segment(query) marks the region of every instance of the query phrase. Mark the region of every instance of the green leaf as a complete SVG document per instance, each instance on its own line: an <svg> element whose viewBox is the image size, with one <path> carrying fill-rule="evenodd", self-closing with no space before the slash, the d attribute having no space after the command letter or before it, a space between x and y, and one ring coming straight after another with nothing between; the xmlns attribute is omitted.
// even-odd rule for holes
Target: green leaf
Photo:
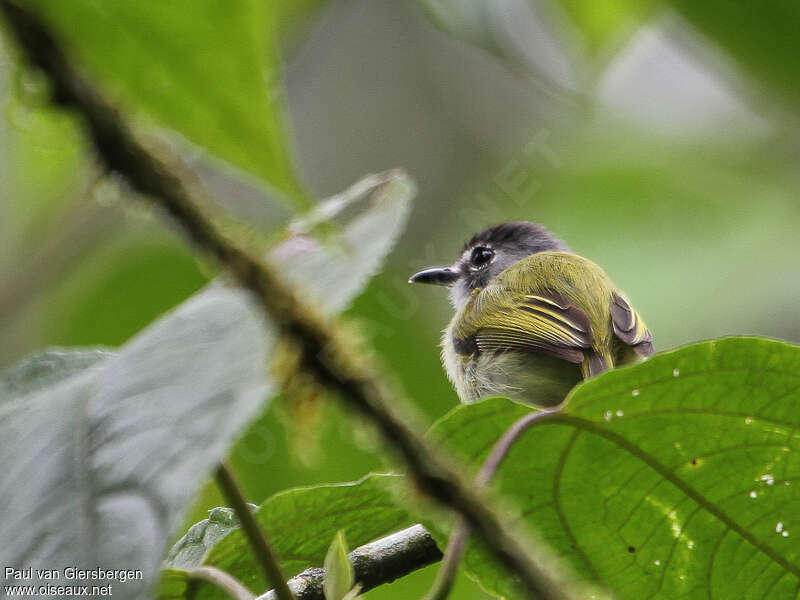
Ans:
<svg viewBox="0 0 800 600"><path fill-rule="evenodd" d="M641 365L609 372L576 388L563 412L532 427L513 448L497 475L497 488L520 508L519 518L534 528L582 577L608 587L616 598L793 598L800 581L800 436L796 433L800 424L800 347L762 339L730 338L698 344L655 356ZM475 405L458 407L435 426L432 434L477 467L504 429L531 409L504 399L491 399ZM515 597L506 573L480 548L472 544L465 561L466 570L492 593Z"/></svg>
<svg viewBox="0 0 800 600"><path fill-rule="evenodd" d="M176 568L167 568L162 570L155 594L158 600L173 600L182 599L186 597L188 582L187 572Z"/></svg>
<svg viewBox="0 0 800 600"><path fill-rule="evenodd" d="M50 368L47 387L27 387L31 391L8 398L0 405L0 450L5 470L0 499L6 516L0 523L0 536L7 541L0 548L0 562L5 565L23 565L49 569L75 565L83 568L140 569L143 577L115 585L115 596L134 599L152 582L170 534L180 523L183 510L199 483L222 456L237 433L259 411L266 392L266 345L260 320L251 313L245 292L217 289L199 295L147 328L112 356L93 362L91 367L62 377ZM61 363L71 369L86 357L85 352ZM46 359L35 359L27 364L42 364Z"/></svg>
<svg viewBox="0 0 800 600"><path fill-rule="evenodd" d="M800 104L800 61L796 60L800 53L800 3L788 0L766 0L762 2L731 2L723 0L696 2L689 0L671 0L671 4L682 16L721 48L755 80L765 85L769 90L793 104L796 109Z"/></svg>
<svg viewBox="0 0 800 600"><path fill-rule="evenodd" d="M173 0L169 2L138 2L134 0L76 0L72 2L49 2L29 0L56 31L82 65L112 93L114 98L146 115L160 125L173 129L212 154L263 179L303 208L308 204L294 170L287 141L277 39L277 3L251 0L221 3L214 0Z"/></svg>
<svg viewBox="0 0 800 600"><path fill-rule="evenodd" d="M401 478L393 475L370 475L359 481L349 484L327 485L289 490L273 495L256 510L255 515L268 536L287 578L309 567L323 565L329 542L340 530L353 545L358 546L410 525L413 521L406 511L398 506L393 488ZM199 540L191 542L195 559L205 553L202 561L167 562L168 567L192 568L201 564L215 566L231 574L256 593L262 593L266 586L259 569L253 559L247 540L240 530L236 529L219 541L209 544ZM203 586L198 592L198 598L223 598L218 592L209 586ZM185 551L188 545L185 537L177 543L184 558L190 555Z"/></svg>
<svg viewBox="0 0 800 600"><path fill-rule="evenodd" d="M354 580L353 568L348 558L347 544L343 532L339 530L330 545L324 561L325 576L323 584L324 595L326 600L344 600L353 588Z"/></svg>
<svg viewBox="0 0 800 600"><path fill-rule="evenodd" d="M231 531L237 528L239 524L234 510L226 507L216 507L209 512L209 517L193 525L187 532L170 550L166 559L166 563L174 567L184 569L193 567L201 564L206 552Z"/></svg>

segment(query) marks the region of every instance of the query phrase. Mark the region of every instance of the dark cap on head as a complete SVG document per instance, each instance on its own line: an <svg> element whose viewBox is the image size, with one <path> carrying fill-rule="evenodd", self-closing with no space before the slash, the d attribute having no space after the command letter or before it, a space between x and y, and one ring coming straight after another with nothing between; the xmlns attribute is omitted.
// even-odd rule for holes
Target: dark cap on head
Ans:
<svg viewBox="0 0 800 600"><path fill-rule="evenodd" d="M525 221L517 221L504 223L490 227L474 235L464 246L459 257L452 266L427 269L412 275L410 282L439 284L451 287L451 300L455 306L462 305L473 289L482 288L501 272L518 261L532 254L545 251L570 251L569 247L546 228L536 223Z"/></svg>
<svg viewBox="0 0 800 600"><path fill-rule="evenodd" d="M543 251L570 251L569 247L549 230L540 224L527 221L513 221L499 224L488 228L474 235L462 248L462 252L470 248L483 244L495 247L500 246L517 249L527 255Z"/></svg>

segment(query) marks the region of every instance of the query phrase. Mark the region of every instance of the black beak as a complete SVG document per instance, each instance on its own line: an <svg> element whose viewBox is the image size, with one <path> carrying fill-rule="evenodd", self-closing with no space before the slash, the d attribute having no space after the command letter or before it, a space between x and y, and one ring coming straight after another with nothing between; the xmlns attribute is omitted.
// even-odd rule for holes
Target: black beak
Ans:
<svg viewBox="0 0 800 600"><path fill-rule="evenodd" d="M421 283L441 285L452 285L459 277L458 273L449 267L434 268L426 269L416 273L409 278L409 283Z"/></svg>

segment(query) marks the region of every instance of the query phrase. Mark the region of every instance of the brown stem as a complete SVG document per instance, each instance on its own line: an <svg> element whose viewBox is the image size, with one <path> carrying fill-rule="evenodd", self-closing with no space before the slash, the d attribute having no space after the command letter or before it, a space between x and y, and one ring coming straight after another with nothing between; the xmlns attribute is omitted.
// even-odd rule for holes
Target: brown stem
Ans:
<svg viewBox="0 0 800 600"><path fill-rule="evenodd" d="M450 536L441 566L437 574L436 580L424 600L445 600L451 592L457 573L458 567L470 533L469 525L463 518L459 518L456 522ZM509 427L495 444L476 477L475 484L481 487L486 487L513 445L527 429L536 423L557 412L557 408L528 413L520 418Z"/></svg>
<svg viewBox="0 0 800 600"><path fill-rule="evenodd" d="M41 68L51 81L54 102L77 109L100 157L110 169L123 175L134 189L150 198L172 217L196 246L227 269L243 288L248 289L264 312L301 350L302 362L306 370L377 427L385 439L404 459L419 489L441 504L458 512L500 561L519 577L523 588L532 596L547 600L574 597L567 580L558 572L552 559L533 559L530 546L493 510L485 494L479 493L441 458L441 451L433 451L422 437L406 424L398 409L403 400L392 393L367 357L354 354L352 347L339 331L302 303L275 272L240 244L225 235L215 221L207 217L175 171L140 144L119 114L71 64L47 28L35 14L10 0L0 0L0 6L12 31L31 63ZM537 557L543 557L544 549L538 548Z"/></svg>
<svg viewBox="0 0 800 600"><path fill-rule="evenodd" d="M244 496L231 471L225 463L220 463L215 474L216 481L226 500L235 511L243 531L249 542L256 560L264 573L268 585L272 585L276 593L278 600L295 600L293 595L287 584L277 557L268 542L265 534L248 506Z"/></svg>

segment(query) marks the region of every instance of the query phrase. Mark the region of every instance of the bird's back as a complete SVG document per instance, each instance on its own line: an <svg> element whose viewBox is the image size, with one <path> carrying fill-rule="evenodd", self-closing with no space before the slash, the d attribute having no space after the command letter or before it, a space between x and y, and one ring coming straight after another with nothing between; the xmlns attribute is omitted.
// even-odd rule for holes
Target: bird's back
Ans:
<svg viewBox="0 0 800 600"><path fill-rule="evenodd" d="M652 352L651 337L644 324L605 272L590 260L568 252L539 252L522 259L503 271L484 288L474 290L468 301L454 317L445 335L445 355L450 347L452 356L445 366L453 382L471 372L472 382L492 391L491 381L502 382L501 387L523 389L533 385L554 390L547 403L563 392L563 384L573 385L577 381ZM541 390L530 393L541 403ZM548 386L545 381L553 377L559 379Z"/></svg>

